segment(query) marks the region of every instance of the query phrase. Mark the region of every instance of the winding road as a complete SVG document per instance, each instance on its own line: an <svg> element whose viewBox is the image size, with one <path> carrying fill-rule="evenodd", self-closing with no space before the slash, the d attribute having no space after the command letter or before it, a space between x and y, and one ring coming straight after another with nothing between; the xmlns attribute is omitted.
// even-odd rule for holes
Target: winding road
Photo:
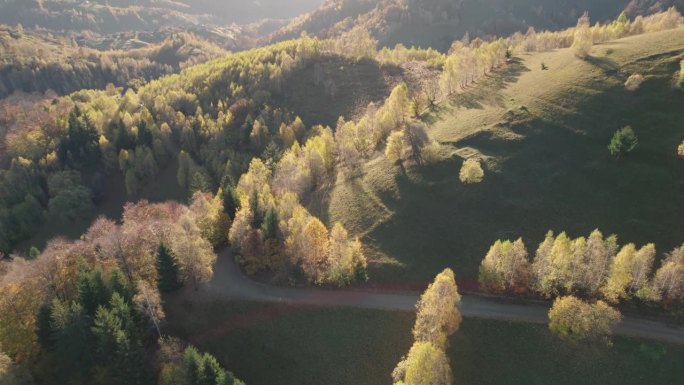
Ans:
<svg viewBox="0 0 684 385"><path fill-rule="evenodd" d="M384 310L413 311L420 294L416 292L382 292L345 289L339 290L329 290L317 288L295 288L271 286L250 280L240 270L227 249L219 254L212 279L207 288L209 293L222 298L260 302L270 302L300 305L351 307ZM471 295L463 295L460 312L465 317L543 324L548 322L547 315L550 307L548 303L537 301L531 302L511 303L504 300ZM626 316L620 324L616 326L614 333L627 336L650 339L679 344L684 344L684 328L638 317Z"/></svg>

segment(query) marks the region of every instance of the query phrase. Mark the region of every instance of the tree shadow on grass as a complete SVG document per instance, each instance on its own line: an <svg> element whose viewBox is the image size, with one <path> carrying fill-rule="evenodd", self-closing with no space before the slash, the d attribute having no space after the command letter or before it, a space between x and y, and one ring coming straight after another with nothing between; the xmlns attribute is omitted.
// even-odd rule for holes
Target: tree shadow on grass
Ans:
<svg viewBox="0 0 684 385"><path fill-rule="evenodd" d="M603 70L605 74L609 75L613 75L617 73L619 69L619 65L611 58L604 56L587 56L584 60L588 63L593 65Z"/></svg>
<svg viewBox="0 0 684 385"><path fill-rule="evenodd" d="M505 99L501 91L517 81L522 74L531 70L523 64L522 60L516 58L511 60L506 67L496 71L494 74L488 75L473 85L469 86L462 92L451 96L449 100L436 106L432 111L423 117L425 123L432 124L442 119L445 114L449 114L453 108L482 109L487 106L505 107Z"/></svg>
<svg viewBox="0 0 684 385"><path fill-rule="evenodd" d="M583 113L557 113L553 120L534 117L509 129L524 136L519 140L510 140L486 131L457 142L458 147L470 146L498 159L498 172L486 169L484 182L477 185L463 185L458 179L460 159L449 158L431 166L410 169L406 175L396 174L397 194L378 193L378 197L395 213L391 219L368 234L378 248L404 265L402 271L390 273L392 279L427 279L445 267L452 267L462 277L475 279L480 261L495 239L523 237L532 254L547 230L567 231L571 237L586 236L597 227L607 234L617 233L622 244L656 242L660 256L682 242L680 220L684 213L684 169L673 148L681 141L680 121L684 120L684 111L680 107L684 97L679 90L672 89L667 78L655 78L636 95L618 87L596 86L597 92L588 91L573 110ZM639 137L639 147L622 160L612 158L606 147L617 126L631 123ZM672 73L678 63L673 61L662 69L662 73ZM609 61L598 60L596 65L614 68Z"/></svg>

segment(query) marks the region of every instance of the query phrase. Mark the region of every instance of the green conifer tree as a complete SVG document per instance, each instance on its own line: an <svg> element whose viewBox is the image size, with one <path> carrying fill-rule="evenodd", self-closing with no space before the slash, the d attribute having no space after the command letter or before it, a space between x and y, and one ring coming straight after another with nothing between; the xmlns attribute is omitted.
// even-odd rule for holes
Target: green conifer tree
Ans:
<svg viewBox="0 0 684 385"><path fill-rule="evenodd" d="M179 269L175 258L172 254L170 249L163 243L161 243L158 248L157 253L157 260L156 264L158 275L158 287L161 292L172 292L178 289L182 286L180 279Z"/></svg>

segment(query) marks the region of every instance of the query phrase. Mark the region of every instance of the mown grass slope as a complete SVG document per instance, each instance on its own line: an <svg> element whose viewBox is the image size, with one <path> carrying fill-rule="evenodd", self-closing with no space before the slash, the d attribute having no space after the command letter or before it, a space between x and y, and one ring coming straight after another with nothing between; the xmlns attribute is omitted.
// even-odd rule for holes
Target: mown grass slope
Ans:
<svg viewBox="0 0 684 385"><path fill-rule="evenodd" d="M676 147L684 138L684 91L673 86L673 78L684 55L684 28L632 37L595 46L589 59L580 61L570 50L524 55L479 84L447 101L425 116L430 135L442 144L442 159L427 167L407 167L405 172L380 156L365 165L363 176L349 180L340 179L330 195L328 210L330 222L339 221L361 236L371 261L371 278L377 281L426 282L444 267L453 267L464 284L476 278L479 263L490 245L498 238L524 237L532 254L548 229L569 232L574 236L586 235L597 227L605 232L618 234L622 242L656 242L659 252L665 252L682 243L681 218L684 212L684 160L677 157ZM457 179L462 160L457 153L464 148L472 148L487 158L485 181L478 185L465 186ZM609 154L607 147L613 132L630 124L639 136L639 145L633 153L618 159ZM625 79L633 72L640 72L648 79L638 91L630 92L624 88ZM549 70L540 69L543 62Z"/></svg>
<svg viewBox="0 0 684 385"><path fill-rule="evenodd" d="M391 371L411 345L411 329L416 317L413 313L331 308L296 307L280 304L237 303L189 301L173 297L166 306L169 322L167 331L184 339L215 355L223 365L231 368L237 376L252 385L287 385L350 384L381 385L391 383ZM562 342L544 326L472 319L465 319L458 333L453 337L448 351L456 384L484 385L525 384L556 384L560 385L593 384L619 385L644 384L676 384L684 375L681 363L684 358L684 349L680 346L616 337L613 347L576 345Z"/></svg>

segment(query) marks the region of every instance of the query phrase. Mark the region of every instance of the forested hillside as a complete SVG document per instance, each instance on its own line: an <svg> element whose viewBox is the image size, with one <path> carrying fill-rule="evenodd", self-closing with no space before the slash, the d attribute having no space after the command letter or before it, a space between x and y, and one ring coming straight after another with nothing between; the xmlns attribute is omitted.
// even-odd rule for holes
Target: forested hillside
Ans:
<svg viewBox="0 0 684 385"><path fill-rule="evenodd" d="M227 54L225 50L190 33L173 34L158 44L148 45L139 48L114 51L101 51L89 48L79 47L73 40L43 31L32 31L0 25L0 99L16 91L27 92L44 92L51 89L61 96L82 89L102 89L110 83L116 86L137 87L154 78L177 72L183 68Z"/></svg>
<svg viewBox="0 0 684 385"><path fill-rule="evenodd" d="M681 235L683 160L684 19L675 6L659 11L665 2L636 1L492 0L333 0L274 36L272 44L232 53L204 38L243 30L213 26L224 7L215 1L0 1L17 19L40 20L40 26L0 26L0 375L30 383L133 385L242 385L241 377L254 384L439 384L580 383L633 384L650 374L659 384L680 378L683 330L668 324L682 321L684 306L684 240ZM64 27L66 18L93 31L51 31L51 23ZM264 2L234 3L245 19ZM485 297L484 293L521 296L519 305ZM270 6L269 12L282 12L285 2Z"/></svg>
<svg viewBox="0 0 684 385"><path fill-rule="evenodd" d="M275 0L258 1L222 0L182 0L178 1L164 0L159 1L151 0L95 0L91 1L79 0L0 0L0 23L16 25L21 24L27 27L38 26L54 30L89 30L103 34L136 30L152 30L171 25L189 27L196 24L229 24L233 23L248 24L264 19L284 19L291 18L313 9L320 4L323 0L290 0L286 2Z"/></svg>
<svg viewBox="0 0 684 385"><path fill-rule="evenodd" d="M596 21L604 21L614 19L625 9L630 17L666 10L670 4L683 5L679 0L658 1L650 0L611 0L603 1L581 0L524 0L518 1L496 0L383 0L379 1L363 0L329 0L318 10L295 20L288 26L270 36L271 41L298 36L303 31L322 37L333 37L358 26L369 29L384 47L397 45L432 47L446 52L452 42L468 34L472 37L495 36L505 36L517 31L524 32L530 27L540 30L556 30L572 26L583 12L588 11Z"/></svg>

